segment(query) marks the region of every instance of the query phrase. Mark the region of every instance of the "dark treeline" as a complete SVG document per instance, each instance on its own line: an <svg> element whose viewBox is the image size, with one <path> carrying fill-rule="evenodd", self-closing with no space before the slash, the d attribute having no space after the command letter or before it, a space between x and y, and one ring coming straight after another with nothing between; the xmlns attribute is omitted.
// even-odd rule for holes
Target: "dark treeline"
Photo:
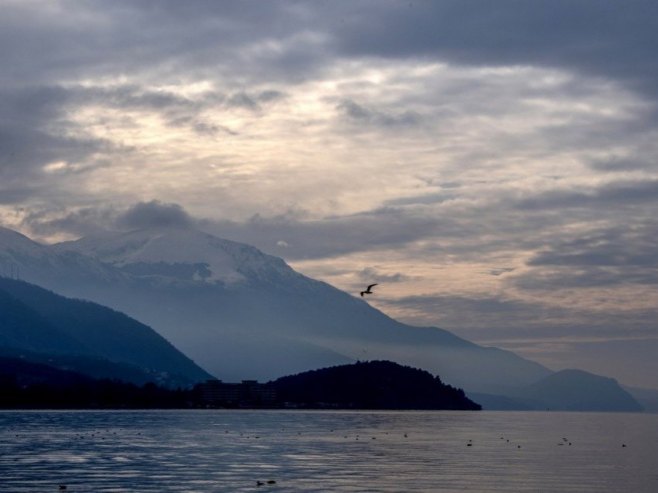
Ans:
<svg viewBox="0 0 658 493"><path fill-rule="evenodd" d="M0 408L7 409L126 409L187 408L198 407L198 399L194 390L171 390L160 387L152 383L148 383L142 386L111 380L92 380L75 382L62 386L49 383L35 383L21 386L17 385L4 375L0 380Z"/></svg>
<svg viewBox="0 0 658 493"><path fill-rule="evenodd" d="M191 389L168 389L149 382L141 386L110 379L94 379L81 374L19 359L0 357L0 409L185 409L210 407L340 409L450 409L477 410L481 407L467 398L462 390L443 384L439 379L426 372L388 362L368 362L316 370L282 378L268 384L245 382L241 384L199 384ZM250 392L239 394L235 400L224 400L222 392L233 394L242 387ZM267 389L269 398L265 401L257 389Z"/></svg>
<svg viewBox="0 0 658 493"><path fill-rule="evenodd" d="M426 371L401 365L388 361L369 361L309 371L295 375L283 377L274 382L278 397L281 401L294 403L297 408L377 409L456 410L480 410L481 406L468 398L462 390L443 383L440 378Z"/></svg>
<svg viewBox="0 0 658 493"><path fill-rule="evenodd" d="M141 386L112 379L95 379L76 372L64 370L33 362L29 362L16 358L0 357L0 408L9 409L30 409L49 408L56 409L77 408L81 409L92 408L180 408L194 406L197 393L192 390L169 390L149 382Z"/></svg>

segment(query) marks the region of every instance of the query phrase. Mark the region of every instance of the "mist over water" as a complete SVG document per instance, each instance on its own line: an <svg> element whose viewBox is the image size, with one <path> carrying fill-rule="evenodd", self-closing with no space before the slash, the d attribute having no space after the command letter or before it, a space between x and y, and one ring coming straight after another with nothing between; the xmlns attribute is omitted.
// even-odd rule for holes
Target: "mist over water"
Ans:
<svg viewBox="0 0 658 493"><path fill-rule="evenodd" d="M440 412L244 411L203 410L192 411L0 411L0 492L57 492L60 484L67 485L67 492L209 492L262 491L315 492L533 491L658 492L658 415L607 413Z"/></svg>

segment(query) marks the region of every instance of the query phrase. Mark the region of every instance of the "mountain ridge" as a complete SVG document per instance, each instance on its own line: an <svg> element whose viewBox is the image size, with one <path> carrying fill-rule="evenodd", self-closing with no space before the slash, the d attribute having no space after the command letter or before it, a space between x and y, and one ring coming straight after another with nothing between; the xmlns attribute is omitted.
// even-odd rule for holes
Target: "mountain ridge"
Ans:
<svg viewBox="0 0 658 493"><path fill-rule="evenodd" d="M5 354L22 355L35 359L55 358L62 361L68 357L68 365L75 365L75 360L88 366L91 361L107 361L109 365L132 367L156 380L173 384L191 384L210 376L151 328L117 311L92 302L66 298L40 287L25 282L0 277L0 352Z"/></svg>
<svg viewBox="0 0 658 493"><path fill-rule="evenodd" d="M265 381L286 375L363 360L386 360L423 369L439 375L445 382L463 388L469 393L486 393L513 398L515 389L526 387L554 373L541 365L499 348L480 346L441 328L410 326L397 321L355 296L296 272L281 259L264 253L252 246L221 239L189 227L184 229L168 227L113 233L43 247L42 255L52 256L51 269L39 263L41 284L68 296L90 299L126 313L154 328L211 373L228 382L249 379ZM20 259L27 275L34 275L28 251ZM68 261L73 275L68 279L62 279L64 259ZM0 233L0 271L7 252Z"/></svg>

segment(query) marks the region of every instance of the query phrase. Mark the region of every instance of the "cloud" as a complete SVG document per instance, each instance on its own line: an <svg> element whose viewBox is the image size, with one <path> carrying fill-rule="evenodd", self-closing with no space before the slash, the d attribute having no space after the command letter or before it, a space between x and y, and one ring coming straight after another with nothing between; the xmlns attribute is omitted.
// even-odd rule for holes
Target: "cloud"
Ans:
<svg viewBox="0 0 658 493"><path fill-rule="evenodd" d="M593 170L607 172L619 172L640 171L644 170L649 171L658 169L658 159L653 159L648 156L632 156L611 156L603 158L592 159L588 164Z"/></svg>
<svg viewBox="0 0 658 493"><path fill-rule="evenodd" d="M127 148L106 138L93 136L71 119L69 111L76 94L60 86L32 86L28 84L23 87L0 87L0 203L6 204L25 205L45 200L60 193L62 188L73 187L79 195L82 188L75 185L84 179L83 175L107 166L107 157L119 152L128 152Z"/></svg>
<svg viewBox="0 0 658 493"><path fill-rule="evenodd" d="M656 26L658 7L652 0L635 0L629 3L619 4L588 0L575 3L567 0L541 0L528 4L521 0L508 0L492 3L485 0L449 0L440 2L389 2L385 5L360 2L350 13L351 21L343 24L336 34L341 52L354 57L373 56L393 58L423 57L446 60L452 63L485 66L539 65L556 67L619 81L656 99L658 83L658 64L651 48L658 38Z"/></svg>
<svg viewBox="0 0 658 493"><path fill-rule="evenodd" d="M389 283L397 283L409 280L411 276L408 276L402 273L398 272L392 274L384 273L377 269L373 267L367 267L358 272L359 278L366 282Z"/></svg>
<svg viewBox="0 0 658 493"><path fill-rule="evenodd" d="M531 257L527 263L531 270L513 278L514 284L523 289L586 288L637 285L658 285L658 253L655 248L655 242L658 237L658 224L652 221L641 223L635 222L631 225L595 229L571 239L556 239Z"/></svg>
<svg viewBox="0 0 658 493"><path fill-rule="evenodd" d="M527 340L550 338L556 339L568 337L573 340L580 338L594 338L598 340L606 340L618 337L655 337L652 321L658 314L655 307L635 310L631 313L620 313L614 308L599 309L575 305L557 305L548 300L520 299L498 294L486 295L446 295L439 292L385 299L380 297L376 302L391 310L396 310L406 321L421 325L433 325L455 331L474 340L498 340L520 338ZM625 332L620 336L619 324L625 325Z"/></svg>
<svg viewBox="0 0 658 493"><path fill-rule="evenodd" d="M22 176L34 179L34 172L50 162L63 161L75 163L82 162L95 152L112 145L106 140L89 138L82 135L72 135L72 125L66 114L66 104L71 96L65 89L55 86L28 87L13 89L0 89L0 173L6 181Z"/></svg>
<svg viewBox="0 0 658 493"><path fill-rule="evenodd" d="M222 237L255 245L266 251L272 251L272 245L276 245L284 237L286 245L277 245L283 249L274 252L290 260L333 257L357 251L366 251L374 249L400 248L407 244L432 235L444 228L448 229L456 227L450 220L416 215L399 210L386 208L352 215L329 217L318 219L305 219L297 217L293 214L268 217L256 215L244 222L207 220L202 223L204 228Z"/></svg>
<svg viewBox="0 0 658 493"><path fill-rule="evenodd" d="M116 223L120 228L132 230L137 229L155 228L164 227L189 227L193 225L194 221L190 215L178 204L165 203L155 200L148 202L142 202L138 203L117 217Z"/></svg>
<svg viewBox="0 0 658 493"><path fill-rule="evenodd" d="M420 321L433 320L481 336L489 326L492 341L510 325L518 332L526 320L539 332L571 323L575 330L587 331L587 316L598 327L625 326L631 303L635 328L648 320L646 306L657 303L655 245L658 241L655 213L657 196L658 62L653 47L658 39L658 4L650 0L616 2L552 0L490 2L486 0L317 2L180 2L175 0L46 2L29 0L5 3L0 21L0 65L12 68L0 72L0 219L50 242L108 229L198 225L216 235L256 245L348 289L373 277L391 284L375 301L388 311ZM605 311L606 323L592 307Z"/></svg>
<svg viewBox="0 0 658 493"><path fill-rule="evenodd" d="M32 237L38 239L60 240L65 239L76 239L83 236L91 235L113 229L118 212L114 207L109 206L103 207L84 207L71 211L60 208L46 208L38 210L30 210L22 217L21 226L30 231Z"/></svg>
<svg viewBox="0 0 658 493"><path fill-rule="evenodd" d="M563 190L559 189L537 194L532 197L520 200L516 204L516 208L529 210L538 209L589 208L614 206L627 207L647 204L651 205L658 202L658 180L651 179L639 181L623 181L610 183L583 191Z"/></svg>
<svg viewBox="0 0 658 493"><path fill-rule="evenodd" d="M349 99L345 99L336 106L336 109L340 111L347 119L354 123L361 125L373 125L382 127L407 128L415 126L421 123L422 117L414 111L405 111L396 113L370 109L363 106Z"/></svg>

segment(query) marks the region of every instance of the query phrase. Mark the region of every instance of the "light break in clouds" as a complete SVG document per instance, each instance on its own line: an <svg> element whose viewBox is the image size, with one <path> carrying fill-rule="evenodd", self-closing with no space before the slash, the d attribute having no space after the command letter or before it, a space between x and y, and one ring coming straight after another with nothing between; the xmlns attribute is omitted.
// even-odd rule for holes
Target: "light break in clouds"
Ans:
<svg viewBox="0 0 658 493"><path fill-rule="evenodd" d="M410 323L440 326L474 341L510 349L556 369L576 367L619 378L624 383L658 388L655 354L658 347L658 112L658 57L658 4L652 0L615 2L546 0L374 1L337 2L71 1L3 0L0 25L0 223L48 243L109 229L127 229L157 224L196 225L221 236L250 243L286 259L294 268L354 293L371 280L381 289L370 301L390 315Z"/></svg>

